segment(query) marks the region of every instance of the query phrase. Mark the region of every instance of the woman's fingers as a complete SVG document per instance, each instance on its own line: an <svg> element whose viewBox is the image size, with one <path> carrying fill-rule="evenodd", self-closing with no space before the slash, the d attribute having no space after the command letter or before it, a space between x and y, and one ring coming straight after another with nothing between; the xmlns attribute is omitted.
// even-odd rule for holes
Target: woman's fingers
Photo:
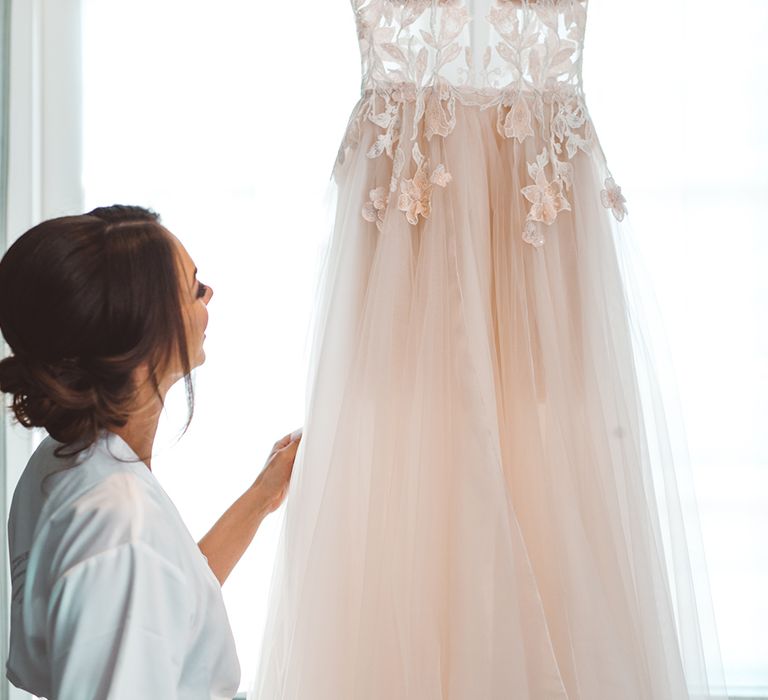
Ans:
<svg viewBox="0 0 768 700"><path fill-rule="evenodd" d="M267 462L280 450L284 449L293 443L295 443L296 448L301 439L303 429L300 428L284 436L274 444L272 449L267 459Z"/></svg>
<svg viewBox="0 0 768 700"><path fill-rule="evenodd" d="M273 452L286 446L290 441L290 434L289 434L279 439L280 440L274 443L272 451Z"/></svg>
<svg viewBox="0 0 768 700"><path fill-rule="evenodd" d="M276 442L264 468L257 478L256 482L260 487L268 505L269 513L279 507L286 494L290 480L296 455L303 430L299 429L285 436Z"/></svg>
<svg viewBox="0 0 768 700"><path fill-rule="evenodd" d="M284 436L274 444L273 448L273 452L278 449L282 449L293 441L301 438L303 429L300 428Z"/></svg>

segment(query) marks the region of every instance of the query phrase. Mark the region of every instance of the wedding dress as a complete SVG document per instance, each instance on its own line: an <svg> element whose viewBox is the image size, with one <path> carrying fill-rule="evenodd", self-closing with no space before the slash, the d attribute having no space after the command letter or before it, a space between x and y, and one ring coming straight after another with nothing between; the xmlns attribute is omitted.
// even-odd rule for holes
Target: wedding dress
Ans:
<svg viewBox="0 0 768 700"><path fill-rule="evenodd" d="M333 226L317 283L304 431L285 505L258 668L247 697L251 700L654 700L727 697L692 500L681 482L635 294L626 201L606 161L587 108L581 73L588 0L352 0L362 60L361 96L351 113L330 182Z"/></svg>

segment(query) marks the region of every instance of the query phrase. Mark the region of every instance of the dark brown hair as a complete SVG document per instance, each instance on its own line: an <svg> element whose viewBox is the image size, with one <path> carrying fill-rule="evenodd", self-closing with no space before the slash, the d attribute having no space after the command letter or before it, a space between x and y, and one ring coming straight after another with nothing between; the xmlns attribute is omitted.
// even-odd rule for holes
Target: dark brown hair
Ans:
<svg viewBox="0 0 768 700"><path fill-rule="evenodd" d="M154 211L136 206L115 205L97 208L87 214L50 219L35 226L15 241L0 261L0 330L14 354L0 361L0 391L13 395L11 407L18 422L27 427L42 427L62 445L54 453L61 458L65 446L76 446L65 456L72 457L93 445L102 430L125 425L137 390L131 373L147 361L154 391L163 403L157 375L169 368L176 353L184 373L189 416L182 433L187 429L195 411L175 245Z"/></svg>

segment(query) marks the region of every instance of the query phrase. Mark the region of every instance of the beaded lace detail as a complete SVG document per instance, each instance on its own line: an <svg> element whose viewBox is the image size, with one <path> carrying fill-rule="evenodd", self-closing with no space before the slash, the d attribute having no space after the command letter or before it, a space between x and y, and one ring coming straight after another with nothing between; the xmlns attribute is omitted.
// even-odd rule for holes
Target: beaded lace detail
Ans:
<svg viewBox="0 0 768 700"><path fill-rule="evenodd" d="M360 214L381 229L387 207L395 205L411 225L430 216L433 187L449 187L454 178L443 163L431 163L421 150L427 140L449 137L456 124L456 104L496 110L496 129L501 136L521 142L540 134L545 146L527 166L530 183L520 189L528 210L521 236L535 248L544 244L543 227L551 224L561 210L571 210L568 194L572 184L572 159L579 150L589 152L597 143L581 85L581 65L588 0L352 0L362 61L361 98L354 107L339 150L335 167L344 163L347 151L360 145L362 121L369 120L381 130L372 144L366 144L368 158L388 157L392 162L389 184L373 183ZM606 166L607 176L599 200L620 222L626 213L625 199ZM410 140L400 138L409 118Z"/></svg>

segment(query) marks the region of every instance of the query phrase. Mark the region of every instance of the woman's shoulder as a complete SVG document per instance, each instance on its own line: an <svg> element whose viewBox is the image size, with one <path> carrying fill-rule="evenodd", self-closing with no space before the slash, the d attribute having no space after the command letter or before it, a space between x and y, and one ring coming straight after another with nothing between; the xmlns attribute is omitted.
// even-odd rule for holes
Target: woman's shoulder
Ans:
<svg viewBox="0 0 768 700"><path fill-rule="evenodd" d="M74 457L57 457L53 452L63 444L48 436L41 443L31 457L15 493L9 525L9 534L29 538L29 547L44 551L52 570L62 572L91 556L131 542L141 542L173 560L177 544L178 516L154 476L143 462L132 459L126 444L110 433ZM42 495L42 480L50 474L45 487L46 495Z"/></svg>
<svg viewBox="0 0 768 700"><path fill-rule="evenodd" d="M88 511L99 511L102 515L122 519L132 518L147 506L147 496L151 497L159 486L147 466L133 454L122 439L111 433L105 432L90 446L78 452L73 451L79 445L64 445L48 435L40 443L30 458L17 486L17 491L38 493L46 522L61 517L60 510L70 511L70 517L93 517Z"/></svg>

